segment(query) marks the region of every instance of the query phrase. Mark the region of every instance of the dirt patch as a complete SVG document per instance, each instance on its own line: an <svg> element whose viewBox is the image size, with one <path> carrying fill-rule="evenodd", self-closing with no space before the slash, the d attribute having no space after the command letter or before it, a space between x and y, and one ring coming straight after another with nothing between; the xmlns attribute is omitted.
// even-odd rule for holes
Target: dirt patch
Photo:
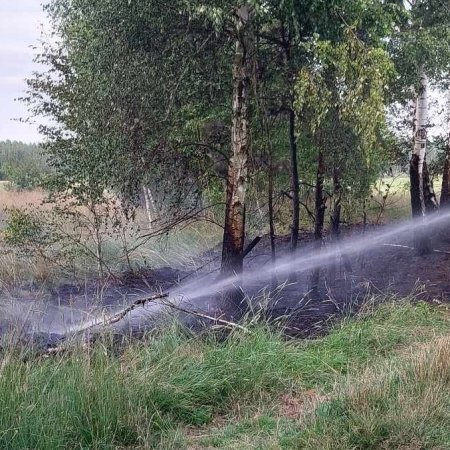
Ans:
<svg viewBox="0 0 450 450"><path fill-rule="evenodd" d="M423 450L427 447L426 446L418 441L413 441L409 443L401 445L396 448L399 450ZM384 450L388 450L393 448L391 443L387 442L387 443L382 444L381 449Z"/></svg>
<svg viewBox="0 0 450 450"><path fill-rule="evenodd" d="M312 389L304 392L299 395L287 394L283 395L279 401L278 412L279 416L294 420L299 420L312 412L316 408L318 404L326 401L330 398L326 397L328 396L320 395L316 390Z"/></svg>

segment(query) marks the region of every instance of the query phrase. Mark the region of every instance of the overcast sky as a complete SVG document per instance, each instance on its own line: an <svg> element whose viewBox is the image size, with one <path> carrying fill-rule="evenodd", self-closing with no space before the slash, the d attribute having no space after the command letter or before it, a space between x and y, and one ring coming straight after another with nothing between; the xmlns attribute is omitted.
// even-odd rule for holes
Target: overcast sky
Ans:
<svg viewBox="0 0 450 450"><path fill-rule="evenodd" d="M14 99L22 95L26 87L24 79L28 77L36 67L32 62L33 52L29 45L35 45L40 37L42 25L45 21L45 15L42 11L40 0L0 0L0 140L10 139L31 142L41 140L35 126L20 123L11 119L26 117L27 112L24 105Z"/></svg>

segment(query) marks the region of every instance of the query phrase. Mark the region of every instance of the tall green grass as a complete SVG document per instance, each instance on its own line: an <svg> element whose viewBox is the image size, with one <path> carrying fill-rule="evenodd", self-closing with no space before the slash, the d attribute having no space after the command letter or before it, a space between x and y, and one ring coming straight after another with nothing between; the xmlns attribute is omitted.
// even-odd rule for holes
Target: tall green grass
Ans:
<svg viewBox="0 0 450 450"><path fill-rule="evenodd" d="M447 315L438 309L424 304L413 305L405 303L398 305L386 305L371 313L339 325L329 336L310 342L286 341L281 334L265 325L253 326L248 334L238 330L225 339L212 336L195 337L175 325L162 334L147 337L145 341L128 345L119 352L107 336L90 349L75 348L69 353L52 358L26 358L16 350L4 350L0 367L0 449L47 449L194 448L272 448L263 446L272 442L276 448L304 448L298 445L309 445L318 436L327 436L325 426L316 421L309 425L309 435L301 426L288 422L283 436L278 434L280 420L272 412L246 424L236 411L253 411L269 409L285 393L300 396L304 390L313 388L324 395L334 391L335 383L368 367L375 366L390 356L396 355L402 348L449 332L450 328ZM192 427L210 431L212 437L204 444L197 440L193 448L189 433ZM238 421L241 428L228 428L228 437L224 437L223 430L213 430L219 417L226 421ZM335 404L331 403L325 407L333 418ZM249 445L232 447L235 438ZM346 406L341 401L338 405L341 411ZM260 447L253 447L254 442L262 442Z"/></svg>
<svg viewBox="0 0 450 450"><path fill-rule="evenodd" d="M366 371L357 377L352 377L339 388L331 400L321 404L300 433L291 440L292 448L342 450L349 449L450 449L450 336L443 338L436 339L419 351L399 361L383 363Z"/></svg>

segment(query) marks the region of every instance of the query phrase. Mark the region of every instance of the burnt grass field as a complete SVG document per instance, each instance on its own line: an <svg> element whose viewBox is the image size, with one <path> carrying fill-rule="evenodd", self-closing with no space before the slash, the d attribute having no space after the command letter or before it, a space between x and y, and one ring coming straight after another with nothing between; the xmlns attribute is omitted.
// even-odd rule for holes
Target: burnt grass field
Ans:
<svg viewBox="0 0 450 450"><path fill-rule="evenodd" d="M214 323L213 318L231 319L238 322L244 316L257 316L283 323L285 332L291 336L312 337L324 334L338 318L354 314L367 302L382 301L386 298L411 298L436 303L446 303L450 297L450 243L435 232L432 242L432 252L419 256L412 246L412 236L404 234L385 240L375 247L365 244L365 235L369 243L374 230L380 231L384 227L344 226L340 242L345 245L356 239L362 244L360 250L347 254L341 253L326 259L320 268L318 285L312 286L312 270L302 266L302 253L306 254L324 251L332 245L330 236L326 236L323 248L317 251L312 233L302 233L299 240L299 257L291 263L298 270L294 275L269 271L272 263L269 238L265 235L245 261L244 279L239 286L243 300L237 311L231 311L223 303L227 288L213 289L219 277L220 248L213 248L196 256L186 267L178 263L176 267L142 268L134 273L124 272L115 279L101 282L90 280L82 284L64 283L45 291L34 286L17 289L4 297L3 304L2 332L19 327L23 335L49 346L57 344L62 336L96 320L100 321L133 303L159 293L175 293L173 305L181 306L181 311L167 306L166 300L155 300L137 308L112 327L118 333L139 335L155 327L160 327L168 317L176 317L188 326L199 330ZM289 237L280 236L276 238L277 259L289 258ZM196 292L197 286L199 290L211 284L211 291L192 300L190 296Z"/></svg>

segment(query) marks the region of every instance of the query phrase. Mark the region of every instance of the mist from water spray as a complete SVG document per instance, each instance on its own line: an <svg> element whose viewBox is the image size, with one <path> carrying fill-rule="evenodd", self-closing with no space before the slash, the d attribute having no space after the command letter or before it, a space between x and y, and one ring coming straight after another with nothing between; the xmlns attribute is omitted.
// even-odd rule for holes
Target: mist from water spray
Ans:
<svg viewBox="0 0 450 450"><path fill-rule="evenodd" d="M243 274L221 279L213 275L200 276L189 282L184 283L171 290L169 301L173 304L195 309L201 299L209 298L211 303L215 302L214 297L234 287L244 287L255 282L262 287L269 287L272 276L276 276L279 281L286 279L292 274L298 274L333 265L339 257L357 255L380 247L385 244L391 244L388 240L408 237L412 239L417 232L430 233L439 226L450 225L450 212L427 217L426 222L421 218L394 225L384 226L381 230L367 231L356 237L349 237L327 245L308 249L300 248L295 253L278 258L275 264L270 261L264 265L253 268L247 268ZM58 316L54 307L49 309L46 321L49 325L44 329L48 332L78 333L103 324L105 318L95 317L86 321L86 314L80 314L80 319L78 323L67 324L60 316L59 320L50 320ZM136 309L128 315L126 320L132 321L150 317L164 310L164 301L156 301L146 304L145 308Z"/></svg>
<svg viewBox="0 0 450 450"><path fill-rule="evenodd" d="M311 272L316 269L327 267L343 255L349 256L356 255L375 249L385 244L388 239L403 238L407 235L412 238L416 232L430 231L433 227L441 226L450 221L450 212L427 217L426 226L428 230L424 230L424 218L419 218L398 224L385 226L382 230L368 231L357 237L346 238L340 241L325 246L308 249L300 248L296 252L277 259L275 265L270 262L265 265L246 269L243 274L220 279L217 275L200 276L189 282L185 282L170 291L170 302L174 305L182 304L194 311L200 299L208 299L212 305L217 301L217 297L233 288L239 288L247 286L253 283L268 286L272 277L276 276L278 280L287 279L290 275ZM134 319L138 324L140 318L144 319L156 314L164 309L165 301L148 303L144 308L136 309L127 316L131 323ZM94 325L101 325L102 320L94 319L71 329L71 331L82 331L90 328Z"/></svg>
<svg viewBox="0 0 450 450"><path fill-rule="evenodd" d="M358 237L347 238L329 245L307 250L299 249L294 253L278 259L275 264L268 264L255 270L220 280L208 285L204 280L196 280L181 286L170 292L172 297L178 296L192 301L205 296L215 295L233 286L237 287L263 279L269 280L273 276L281 277L307 272L326 267L343 255L349 256L361 254L366 251L375 249L386 243L387 239L399 238L406 234L413 238L415 233L430 233L433 227L449 224L450 220L450 212L428 217L424 223L424 218L419 218L395 225L387 226L380 230L366 232Z"/></svg>

